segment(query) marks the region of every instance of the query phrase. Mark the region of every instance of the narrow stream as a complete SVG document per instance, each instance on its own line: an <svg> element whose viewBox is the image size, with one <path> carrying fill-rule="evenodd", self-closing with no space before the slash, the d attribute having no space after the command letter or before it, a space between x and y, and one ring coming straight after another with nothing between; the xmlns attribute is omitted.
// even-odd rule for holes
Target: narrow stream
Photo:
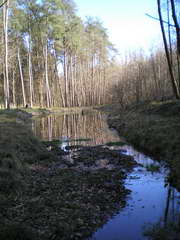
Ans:
<svg viewBox="0 0 180 240"><path fill-rule="evenodd" d="M144 236L143 232L152 225L159 223L162 225L167 223L169 221L176 221L177 215L180 211L180 193L165 183L167 172L163 166L162 166L156 161L138 152L131 146L127 145L122 147L110 147L113 149L125 149L126 154L134 156L135 160L142 165L138 167L126 178L126 187L132 191L127 201L127 206L123 209L92 236L91 240L141 240L148 239ZM90 114L83 115L85 114L52 115L42 118L36 118L33 123L32 128L36 136L44 140L61 139L68 139L75 140L68 143L74 145L77 139L81 139L81 144L86 145L96 145L105 144L111 142L117 142L121 140L115 131L109 129L107 125L105 115L98 112L93 112ZM147 171L148 166L153 165L158 166L159 170L158 172L153 172Z"/></svg>
<svg viewBox="0 0 180 240"><path fill-rule="evenodd" d="M167 223L169 221L177 221L176 217L177 213L180 213L180 194L173 188L169 186L165 187L165 179L166 173L165 169L161 167L159 172L151 172L146 170L146 167L152 164L158 164L157 162L142 154L138 152L131 147L126 145L127 154L133 155L135 159L138 163L142 164L142 167L135 168L133 172L129 175L126 181L126 187L132 191L128 200L127 206L117 215L112 219L105 225L95 233L92 239L97 240L103 239L104 240L140 240L147 239L143 233L153 225L158 223L162 225Z"/></svg>

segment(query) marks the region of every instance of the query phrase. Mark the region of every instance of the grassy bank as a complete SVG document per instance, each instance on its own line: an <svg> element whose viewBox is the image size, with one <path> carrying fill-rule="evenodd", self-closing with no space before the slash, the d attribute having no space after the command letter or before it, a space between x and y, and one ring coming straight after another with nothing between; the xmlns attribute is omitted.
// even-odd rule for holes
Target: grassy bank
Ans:
<svg viewBox="0 0 180 240"><path fill-rule="evenodd" d="M109 112L109 121L108 119L109 126L115 128L119 132L120 136L125 136L126 140L133 145L138 149L156 158L156 159L165 161L172 170L169 179L170 182L180 189L180 101L172 101L170 102L157 102L145 103L132 106L124 110L121 109L116 105L109 107L104 107L103 111L104 110Z"/></svg>
<svg viewBox="0 0 180 240"><path fill-rule="evenodd" d="M87 239L98 227L102 226L105 222L127 204L125 200L129 192L124 186L124 182L126 175L133 167L135 163L131 157L106 149L102 146L94 149L88 148L84 148L75 153L73 157L73 162L67 162L66 155L58 150L58 144L51 146L51 151L47 150L50 143L43 143L33 136L31 129L31 114L20 110L0 111L0 183L0 239L13 240L38 240L59 239L63 240L76 239Z"/></svg>
<svg viewBox="0 0 180 240"><path fill-rule="evenodd" d="M114 128L118 131L121 136L125 136L126 140L140 150L156 158L156 159L165 161L171 169L171 172L168 180L180 190L180 101L172 101L170 102L158 102L144 103L132 106L124 110L122 110L116 105L109 107L105 107L104 110L109 112L109 118L108 120L109 126Z"/></svg>
<svg viewBox="0 0 180 240"><path fill-rule="evenodd" d="M101 109L109 113L109 118L108 120L109 126L115 128L118 132L120 136L124 136L127 141L140 151L150 155L159 161L163 161L171 169L167 178L167 182L171 185L180 191L180 101L173 101L169 102L157 102L145 103L132 106L122 110L116 105L111 106L107 106ZM180 232L178 216L177 214L177 222L170 222L164 225L158 223L150 227L145 233L148 239L157 240L157 239L161 240L180 239Z"/></svg>
<svg viewBox="0 0 180 240"><path fill-rule="evenodd" d="M44 159L49 157L48 152L44 151L44 147L38 140L38 139L33 136L29 126L30 122L31 115L27 113L20 110L1 110L0 113L0 180L1 178L0 184L1 194L3 190L8 193L17 188L13 185L19 185L19 183L22 179L22 173L24 172L28 165Z"/></svg>

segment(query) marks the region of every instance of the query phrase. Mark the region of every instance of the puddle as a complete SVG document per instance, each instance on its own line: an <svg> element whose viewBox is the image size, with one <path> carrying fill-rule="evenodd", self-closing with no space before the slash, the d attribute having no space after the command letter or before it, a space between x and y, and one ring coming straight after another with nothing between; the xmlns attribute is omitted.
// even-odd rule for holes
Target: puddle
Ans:
<svg viewBox="0 0 180 240"><path fill-rule="evenodd" d="M144 229L151 225L160 222L164 224L169 220L176 221L176 213L180 213L180 194L173 188L169 186L165 186L165 180L167 173L164 167L149 157L136 151L130 146L124 145L126 146L109 146L110 149L123 150L125 154L134 156L135 160L142 166L134 169L134 171L130 174L126 180L126 187L132 191L127 202L127 206L123 209L92 236L91 240L141 240L148 239L143 235ZM66 147L78 144L86 146L102 145L111 142L117 142L122 141L115 131L109 129L105 119L105 115L98 112L93 112L92 114L84 115L79 114L63 115L52 115L42 118L37 118L33 123L32 128L36 136L44 140L48 140L57 139L62 141L60 147L66 151ZM147 167L152 165L158 166L159 172L153 172L147 171Z"/></svg>

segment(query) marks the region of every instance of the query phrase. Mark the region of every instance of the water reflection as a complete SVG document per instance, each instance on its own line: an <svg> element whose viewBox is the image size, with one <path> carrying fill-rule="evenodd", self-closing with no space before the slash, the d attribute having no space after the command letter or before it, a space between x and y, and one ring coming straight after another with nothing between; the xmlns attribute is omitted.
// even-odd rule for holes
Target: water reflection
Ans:
<svg viewBox="0 0 180 240"><path fill-rule="evenodd" d="M150 157L143 154L135 150L132 146L128 145L124 145L126 146L123 146L120 148L126 150L126 154L129 155L133 156L139 164L141 164L145 167L150 166L152 164L156 166L160 166L160 163L156 161L155 161Z"/></svg>
<svg viewBox="0 0 180 240"><path fill-rule="evenodd" d="M93 112L90 114L83 115L81 114L73 114L59 115L55 114L51 115L41 118L36 118L33 123L33 127L32 128L35 135L41 139L45 140L60 139L64 138L69 139L91 139L91 141L84 141L83 144L86 145L95 145L104 144L108 142L114 142L119 141L118 135L114 132L109 130L106 123L105 119L105 115L99 112Z"/></svg>
<svg viewBox="0 0 180 240"><path fill-rule="evenodd" d="M128 177L126 181L126 187L132 191L126 208L125 208L105 225L95 233L92 239L101 240L143 240L147 238L143 235L144 227L146 227L150 224L155 224L160 222L163 227L170 221L179 221L180 211L180 193L170 186L165 186L165 180L167 173L162 165L159 172L155 172L153 173L146 170L146 167L152 164L157 165L160 164L147 156L136 151L130 146L119 147L119 149L124 149L128 155L133 155L136 161L142 165L141 167L137 167ZM83 145L95 145L104 144L108 142L118 142L120 140L116 132L109 130L105 120L105 116L98 112L85 115L78 114L64 115L52 115L45 117L36 119L33 123L32 127L35 135L44 140L60 139L64 139L64 147L70 145L79 144L71 140L75 139L93 139L90 141L84 141ZM110 147L113 149L117 149L117 147Z"/></svg>
<svg viewBox="0 0 180 240"><path fill-rule="evenodd" d="M170 186L168 186L168 192L166 202L166 206L164 214L164 219L163 223L164 227L170 222L176 223L174 222L180 222L180 193L176 191L176 189Z"/></svg>
<svg viewBox="0 0 180 240"><path fill-rule="evenodd" d="M157 223L161 223L161 226L166 226L167 223L171 221L177 221L180 213L180 206L179 201L180 197L180 193L170 186L165 186L165 179L166 173L163 167L160 170L160 172L155 172L153 173L146 170L146 166L153 164L160 164L146 156L136 151L130 146L124 146L121 148L126 149L126 153L134 156L137 162L143 165L143 166L135 168L133 172L129 175L126 181L126 187L132 191L129 199L127 207L125 208L105 225L94 234L92 240L125 240L142 240L147 239L144 235L144 231L150 226Z"/></svg>

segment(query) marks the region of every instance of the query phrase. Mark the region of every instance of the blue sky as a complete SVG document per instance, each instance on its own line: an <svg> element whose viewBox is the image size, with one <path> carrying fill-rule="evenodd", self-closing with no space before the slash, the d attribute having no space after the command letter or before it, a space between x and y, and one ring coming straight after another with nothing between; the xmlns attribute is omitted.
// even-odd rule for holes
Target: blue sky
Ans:
<svg viewBox="0 0 180 240"><path fill-rule="evenodd" d="M103 22L103 26L108 30L109 37L112 43L114 43L120 52L121 53L131 50L142 48L146 51L157 45L161 45L161 36L159 22L145 16L145 13L155 16L157 16L157 11L156 0L74 0L77 6L77 13L83 20L87 16L97 17Z"/></svg>

